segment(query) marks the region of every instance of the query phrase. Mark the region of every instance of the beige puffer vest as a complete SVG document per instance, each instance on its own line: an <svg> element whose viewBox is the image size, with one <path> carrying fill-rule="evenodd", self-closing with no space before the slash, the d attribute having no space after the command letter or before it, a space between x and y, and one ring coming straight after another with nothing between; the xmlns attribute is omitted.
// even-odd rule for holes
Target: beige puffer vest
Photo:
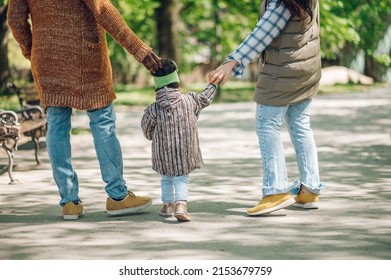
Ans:
<svg viewBox="0 0 391 280"><path fill-rule="evenodd" d="M260 59L258 67L259 71L259 75L254 96L255 103L272 106L282 106L297 103L313 97L317 93L321 72L320 40L319 37L320 32L319 21L319 9L318 0L312 2L313 20L308 15L303 22L297 16L290 19L286 27L280 35L272 41L270 45L265 51L262 59ZM265 13L266 0L261 3L261 16Z"/></svg>

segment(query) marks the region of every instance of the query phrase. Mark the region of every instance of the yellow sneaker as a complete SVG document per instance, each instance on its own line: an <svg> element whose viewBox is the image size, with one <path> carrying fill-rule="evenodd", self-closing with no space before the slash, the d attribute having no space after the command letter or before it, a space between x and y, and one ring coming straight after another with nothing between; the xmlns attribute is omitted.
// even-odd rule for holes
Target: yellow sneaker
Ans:
<svg viewBox="0 0 391 280"><path fill-rule="evenodd" d="M310 192L306 193L303 192L303 190L300 190L299 194L295 197L295 202L292 206L300 208L309 209L318 209L318 195L315 194Z"/></svg>
<svg viewBox="0 0 391 280"><path fill-rule="evenodd" d="M295 199L288 193L283 193L285 194L270 195L265 197L255 206L247 210L247 214L251 216L262 215L270 213L274 211L282 209L287 207L295 203Z"/></svg>
<svg viewBox="0 0 391 280"><path fill-rule="evenodd" d="M64 220L77 220L80 216L84 215L85 211L84 207L81 201L79 201L78 204L71 202L66 203L63 208L63 216Z"/></svg>
<svg viewBox="0 0 391 280"><path fill-rule="evenodd" d="M147 197L143 197L137 196L130 191L129 191L127 196L122 200L120 201L116 201L109 197L107 198L106 205L106 213L110 216L114 216L130 214L142 210L146 208L152 204L152 202L151 198Z"/></svg>

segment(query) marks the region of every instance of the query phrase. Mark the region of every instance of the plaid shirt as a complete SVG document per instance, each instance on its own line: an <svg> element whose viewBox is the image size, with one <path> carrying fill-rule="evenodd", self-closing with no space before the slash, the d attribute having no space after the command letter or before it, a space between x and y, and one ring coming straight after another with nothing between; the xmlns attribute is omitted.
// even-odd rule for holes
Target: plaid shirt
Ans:
<svg viewBox="0 0 391 280"><path fill-rule="evenodd" d="M260 19L252 33L243 41L235 51L228 56L226 62L235 60L239 63L233 69L232 73L235 77L240 78L242 77L244 68L262 53L275 38L279 36L286 26L291 16L289 9L285 6L283 2L277 7L277 0L270 0L268 5L264 14Z"/></svg>

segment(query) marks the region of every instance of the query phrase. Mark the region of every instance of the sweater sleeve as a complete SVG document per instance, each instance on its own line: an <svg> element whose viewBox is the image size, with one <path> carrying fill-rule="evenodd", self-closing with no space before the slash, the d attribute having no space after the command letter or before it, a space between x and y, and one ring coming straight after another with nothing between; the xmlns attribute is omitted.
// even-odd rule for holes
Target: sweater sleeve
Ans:
<svg viewBox="0 0 391 280"><path fill-rule="evenodd" d="M285 28L291 16L289 9L282 2L278 5L276 0L271 0L266 8L265 14L260 19L252 33L243 41L235 51L228 56L226 62L235 60L239 63L233 68L233 75L238 78L242 77L244 68L262 53L274 39L278 37Z"/></svg>
<svg viewBox="0 0 391 280"><path fill-rule="evenodd" d="M96 20L113 38L131 54L141 63L147 55L153 50L143 42L128 26L117 9L113 6L109 0L82 0L89 9L94 16Z"/></svg>
<svg viewBox="0 0 391 280"><path fill-rule="evenodd" d="M28 21L29 15L29 9L27 4L25 0L10 0L7 13L7 22L9 27L12 32L15 39L19 45L25 58L30 59L31 54L32 42L32 38L31 27Z"/></svg>
<svg viewBox="0 0 391 280"><path fill-rule="evenodd" d="M152 104L153 105L148 106L144 112L144 114L141 121L141 127L144 135L146 139L151 140L153 139L154 132L156 124L155 106Z"/></svg>
<svg viewBox="0 0 391 280"><path fill-rule="evenodd" d="M216 91L216 86L212 84L209 84L203 91L198 93L194 92L190 92L189 94L194 100L196 104L195 114L197 115L199 114L201 110L210 105L212 101Z"/></svg>

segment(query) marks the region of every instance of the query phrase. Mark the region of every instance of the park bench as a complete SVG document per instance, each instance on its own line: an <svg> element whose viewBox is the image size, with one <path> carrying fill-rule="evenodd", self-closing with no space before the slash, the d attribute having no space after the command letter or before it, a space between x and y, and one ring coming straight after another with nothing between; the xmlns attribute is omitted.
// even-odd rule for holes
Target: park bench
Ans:
<svg viewBox="0 0 391 280"><path fill-rule="evenodd" d="M33 142L35 153L35 160L38 166L40 163L38 156L40 145L39 139L46 135L46 120L45 115L42 109L39 105L24 104L24 100L18 87L17 87L12 83L8 83L8 87L16 93L22 110L17 111L3 110L0 107L0 146L6 153L8 157L8 164L7 169L10 180L10 184L17 184L19 181L13 177L14 155L15 151L17 151L20 146L29 142Z"/></svg>

